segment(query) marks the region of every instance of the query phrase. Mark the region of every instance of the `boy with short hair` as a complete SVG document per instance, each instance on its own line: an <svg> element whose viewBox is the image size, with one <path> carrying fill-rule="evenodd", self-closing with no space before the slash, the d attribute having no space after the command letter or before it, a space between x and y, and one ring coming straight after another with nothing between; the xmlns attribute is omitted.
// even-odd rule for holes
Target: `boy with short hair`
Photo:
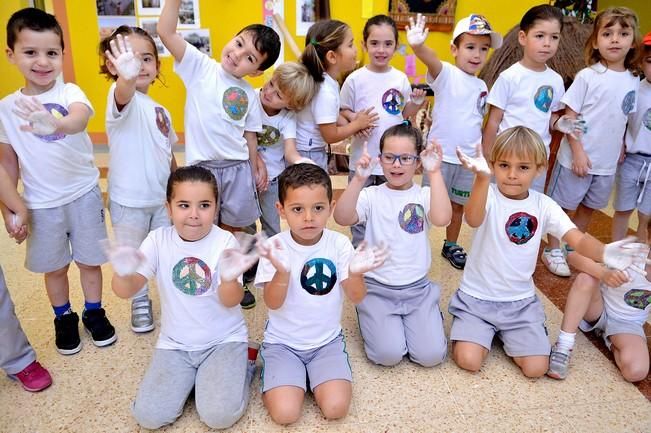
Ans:
<svg viewBox="0 0 651 433"><path fill-rule="evenodd" d="M386 250L362 246L355 252L349 239L344 235L324 228L334 208L331 180L322 168L312 164L300 163L287 167L279 177L279 200L277 207L281 216L286 219L290 229L282 232L260 245L261 257L255 282L257 286L264 289L264 300L270 311L261 351L263 361L262 382L263 401L274 421L280 424L291 424L300 417L308 380L316 401L324 416L329 419L342 418L347 414L352 395L352 375L340 322L341 318L344 294L354 303L359 303L367 293L362 274L380 266L386 258Z"/></svg>
<svg viewBox="0 0 651 433"><path fill-rule="evenodd" d="M19 167L24 189L24 201L30 211L31 231L28 238L25 265L30 271L44 274L46 290L55 313L56 348L59 353L67 355L79 352L81 348L78 327L79 316L73 312L69 300L68 269L73 259L79 268L85 303L82 321L97 347L113 344L117 337L101 306L102 284L101 265L107 260L98 242L107 237L101 193L98 185L99 173L93 162L92 142L85 130L88 120L93 113L92 106L78 86L56 80L62 69L63 33L54 16L34 8L25 8L13 14L7 24L7 54L10 62L18 68L25 78L25 86L0 101L0 164L7 170L14 185L18 185ZM2 205L5 222L12 220L9 210ZM26 231L18 236L27 236Z"/></svg>
<svg viewBox="0 0 651 433"><path fill-rule="evenodd" d="M428 137L428 141L435 139L443 147L443 161L441 169L452 205L452 220L446 228L446 237L441 253L455 269L463 269L466 262L466 252L457 242L462 222L463 208L469 197L474 177L471 172L464 170L456 154L456 148L460 147L464 153L474 154L476 146L482 139L482 126L488 92L485 82L476 76L486 62L489 49L498 49L502 43L502 35L492 30L487 20L481 15L473 14L460 20L455 27L450 48L455 61L454 65L440 60L434 50L425 45L426 35L424 16L418 14L416 24L412 22L407 31L408 41L415 54L427 67L427 83L433 90L435 97L435 103L432 109L433 122ZM423 176L423 185L427 185L427 177Z"/></svg>

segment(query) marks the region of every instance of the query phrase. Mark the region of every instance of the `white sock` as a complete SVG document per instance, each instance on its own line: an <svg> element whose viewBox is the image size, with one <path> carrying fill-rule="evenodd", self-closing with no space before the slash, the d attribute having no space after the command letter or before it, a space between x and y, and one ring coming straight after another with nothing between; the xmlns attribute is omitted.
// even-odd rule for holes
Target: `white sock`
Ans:
<svg viewBox="0 0 651 433"><path fill-rule="evenodd" d="M572 350L575 342L576 333L570 333L560 330L556 345L556 350L561 352L568 353Z"/></svg>

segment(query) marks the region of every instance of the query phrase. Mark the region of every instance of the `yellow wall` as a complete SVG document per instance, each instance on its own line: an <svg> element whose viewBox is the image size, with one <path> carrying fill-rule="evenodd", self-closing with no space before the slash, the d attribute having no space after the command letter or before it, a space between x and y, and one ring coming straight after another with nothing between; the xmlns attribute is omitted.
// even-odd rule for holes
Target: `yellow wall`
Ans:
<svg viewBox="0 0 651 433"><path fill-rule="evenodd" d="M96 113L89 123L89 132L103 132L106 95L110 83L98 74L98 62L97 47L99 40L95 1L85 0L72 2L66 2L73 60L77 84L84 90L94 106ZM262 20L262 0L227 1L223 0L200 0L200 19L202 28L209 28L211 32L213 55L218 58L222 46L244 25ZM532 6L542 2L541 0L527 0L516 2L504 0L483 1L475 0L457 0L456 20L476 12L488 17L494 29L504 34L519 21L523 13ZM165 84L155 83L150 90L150 95L170 110L176 131L183 131L183 110L185 93L182 82L173 72L171 58L163 58L161 71ZM330 0L332 17L342 20L350 24L359 44L365 19L361 18L362 0ZM0 97L8 94L23 84L20 74L2 57L0 64L2 79L0 83ZM443 60L452 60L449 51L450 33L432 33L427 41L439 54ZM1 38L5 40L4 25L12 12L27 5L28 0L1 0L0 19L2 23ZM651 24L648 16L651 12L646 5L648 0L621 1L647 16L642 17L642 30ZM295 0L285 0L285 19L290 32L295 31ZM387 13L389 0L374 0L373 13ZM404 69L404 57L396 54L392 63L397 68ZM263 81L262 77L250 80L254 86L260 86ZM294 60L294 55L285 48L286 60ZM418 62L417 74L424 74L424 67ZM296 38L299 48L304 46L304 38ZM405 34L400 32L400 43L406 43ZM607 1L599 1L602 7L606 6Z"/></svg>

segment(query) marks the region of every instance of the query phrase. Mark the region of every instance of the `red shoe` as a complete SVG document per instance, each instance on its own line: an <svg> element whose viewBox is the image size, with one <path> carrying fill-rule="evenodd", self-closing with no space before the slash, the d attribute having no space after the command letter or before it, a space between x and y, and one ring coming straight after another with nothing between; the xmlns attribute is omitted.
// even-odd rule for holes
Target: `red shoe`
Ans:
<svg viewBox="0 0 651 433"><path fill-rule="evenodd" d="M10 377L20 382L25 390L32 392L36 392L44 390L52 384L52 379L49 373L45 368L41 366L39 362L34 361L20 372L14 375L10 375Z"/></svg>
<svg viewBox="0 0 651 433"><path fill-rule="evenodd" d="M249 361L254 363L256 362L259 350L260 344L250 340L248 344L248 359Z"/></svg>

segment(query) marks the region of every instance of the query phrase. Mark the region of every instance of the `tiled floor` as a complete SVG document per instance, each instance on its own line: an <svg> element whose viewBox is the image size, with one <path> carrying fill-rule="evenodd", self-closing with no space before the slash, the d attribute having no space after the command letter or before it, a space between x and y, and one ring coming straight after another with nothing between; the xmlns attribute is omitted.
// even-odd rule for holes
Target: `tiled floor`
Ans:
<svg viewBox="0 0 651 433"><path fill-rule="evenodd" d="M307 398L301 421L289 427L277 426L271 421L262 404L256 378L251 391L251 401L245 416L230 430L252 432L283 431L376 432L651 432L650 402L640 390L622 379L612 361L582 334L578 336L569 377L564 381L526 379L499 347L495 347L481 371L474 375L461 370L449 360L440 366L429 369L419 367L406 360L392 369L373 366L365 357L353 307L346 303L343 321L354 377L354 394L350 415L339 422L328 422L322 418L312 398ZM94 347L86 335L82 335L83 349L78 355L63 357L55 352L51 309L48 304L40 275L31 274L23 268L24 246L17 246L0 234L0 258L19 318L42 363L50 369L54 379L53 386L40 394L26 393L13 381L0 376L0 432L138 432L139 428L131 416L129 409L139 382L148 363L157 334L136 335L129 330L129 302L119 299L109 291L110 266L104 268L105 305L120 337L115 345L102 349ZM430 277L442 285L441 308L445 311L446 331L449 331L450 319L446 306L462 275L438 255L444 232L439 229L431 232L433 259ZM562 305L569 282L554 277L540 269L535 277L546 309L551 337L556 338L562 315L556 304ZM206 431L190 400L181 419L163 431L194 432ZM266 314L265 307L260 302L256 308L245 313L252 338L260 339ZM79 310L82 303L77 270L73 267L70 273L73 305ZM592 230L603 232L610 219L601 215ZM469 246L470 232L466 226L462 232L462 243ZM340 187L346 183L344 177L335 177L335 183ZM158 307L158 298L154 291L154 304ZM344 230L332 223L330 228Z"/></svg>

